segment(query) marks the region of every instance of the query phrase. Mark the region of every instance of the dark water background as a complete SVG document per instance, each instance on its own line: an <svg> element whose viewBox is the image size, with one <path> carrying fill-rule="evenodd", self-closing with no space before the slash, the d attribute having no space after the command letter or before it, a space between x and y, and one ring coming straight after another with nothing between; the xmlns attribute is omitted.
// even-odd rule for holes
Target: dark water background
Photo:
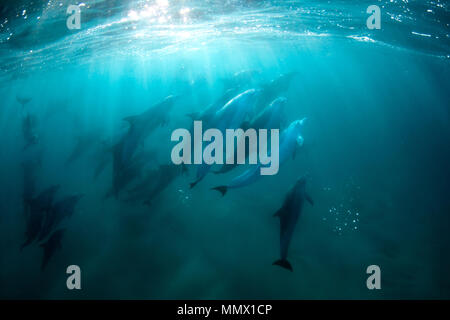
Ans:
<svg viewBox="0 0 450 320"><path fill-rule="evenodd" d="M5 298L313 298L450 298L450 241L450 73L449 6L442 1L274 1L84 1L81 31L68 31L65 25L67 1L1 2L0 77L0 297ZM306 116L310 120L304 132L305 145L296 158L281 166L279 174L221 197L209 188L231 181L244 167L223 176L209 174L195 189L188 189L195 175L192 169L187 177L179 177L148 207L104 197L111 185L111 165L94 181L95 148L69 165L65 163L80 136L89 136L94 141L117 138L127 128L121 118L141 112L170 94L181 94L183 99L171 113L169 125L152 133L144 147L155 151L158 163L170 162L170 133L176 128L191 126L186 113L202 109L221 95L223 80L242 70L259 70L258 83L267 82L284 73L298 71L287 92L289 122ZM41 271L42 250L36 244L20 251L26 224L22 212L23 173L21 165L25 157L36 156L24 148L21 125L24 111L15 97L32 97L25 109L37 116L42 162L36 189L41 190L53 184L60 184L62 195L82 191L85 195L67 225L62 250L56 252L45 269ZM289 253L294 273L272 266L278 253L278 222L272 216L298 177L307 173L311 178L308 189L316 204L306 207L297 227ZM82 267L82 291L67 291L65 268L72 263ZM382 267L382 290L376 292L366 289L366 268L373 263ZM373 3L382 8L382 30L367 30L365 9ZM153 13L143 16L150 6Z"/></svg>

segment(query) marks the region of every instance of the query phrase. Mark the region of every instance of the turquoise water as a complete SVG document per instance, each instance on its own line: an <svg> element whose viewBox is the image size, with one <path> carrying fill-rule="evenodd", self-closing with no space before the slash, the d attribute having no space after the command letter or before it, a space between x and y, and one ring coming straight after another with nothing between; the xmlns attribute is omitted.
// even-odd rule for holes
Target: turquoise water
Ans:
<svg viewBox="0 0 450 320"><path fill-rule="evenodd" d="M240 299L312 299L449 298L450 191L450 72L449 6L443 1L291 1L97 1L85 1L81 9L81 30L68 30L66 25L68 1L1 1L0 30L0 147L0 298ZM228 183L247 168L241 166L223 175L210 173L192 190L188 185L195 180L196 168L190 165L188 175L179 174L152 199L150 206L126 199L127 187L116 197L108 196L114 183L113 148L129 129L123 118L141 113L171 94L181 97L167 114L169 123L154 130L137 148L145 164L141 173L133 177L131 185L165 164L170 164L171 132L177 128L190 128L192 121L186 114L201 111L219 98L228 87L258 88L284 74L297 73L278 95L288 98L285 115L287 122L308 117L303 134L305 142L294 158L281 165L278 175L263 177L250 186L230 191L224 197L209 188ZM65 229L61 250L56 250L42 270L43 251L38 241L22 249L27 222L24 197L27 190L35 197L51 185L60 185L55 200L77 193L84 194L70 217L57 227ZM279 257L279 222L273 217L296 180L306 174L309 178L307 188L315 206L305 205L296 227L288 254L294 273L272 265ZM82 291L69 291L66 287L66 267L75 263L82 269ZM366 267L373 264L381 266L381 290L366 289ZM366 7L376 3L381 9L381 30L368 30ZM25 135L24 120L31 115L35 119L32 126L36 141ZM235 73L252 70L251 77L238 82ZM33 176L26 181L26 163L33 167ZM104 160L105 168L95 177L96 170ZM21 107L22 99L32 99Z"/></svg>

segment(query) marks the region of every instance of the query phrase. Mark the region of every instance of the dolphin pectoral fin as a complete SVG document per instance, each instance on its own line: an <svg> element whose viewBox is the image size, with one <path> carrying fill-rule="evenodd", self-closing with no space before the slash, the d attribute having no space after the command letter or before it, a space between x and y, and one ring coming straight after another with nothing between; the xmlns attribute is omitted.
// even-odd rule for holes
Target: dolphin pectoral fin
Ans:
<svg viewBox="0 0 450 320"><path fill-rule="evenodd" d="M221 196L225 196L226 192L227 194L228 188L227 186L219 186L217 187L211 188L211 190L215 190L220 192L223 195Z"/></svg>
<svg viewBox="0 0 450 320"><path fill-rule="evenodd" d="M272 264L275 265L277 265L290 271L293 272L293 269L291 265L288 260L284 259L281 259L276 261Z"/></svg>
<svg viewBox="0 0 450 320"><path fill-rule="evenodd" d="M281 208L275 212L273 216L274 217L281 217L283 209L284 208Z"/></svg>
<svg viewBox="0 0 450 320"><path fill-rule="evenodd" d="M314 206L314 202L311 197L310 195L306 194L306 196L305 196L307 201L313 206Z"/></svg>

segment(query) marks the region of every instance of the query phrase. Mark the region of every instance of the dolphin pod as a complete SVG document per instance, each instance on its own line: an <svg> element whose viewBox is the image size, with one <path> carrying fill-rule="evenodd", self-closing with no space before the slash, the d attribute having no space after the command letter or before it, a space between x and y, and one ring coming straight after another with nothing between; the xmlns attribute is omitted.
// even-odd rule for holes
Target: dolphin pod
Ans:
<svg viewBox="0 0 450 320"><path fill-rule="evenodd" d="M95 135L79 136L71 151L65 159L67 166L90 154L95 149L92 168L93 178L97 181L108 178L105 169L111 163L111 173L107 182L105 199L114 196L107 201L121 201L127 204L139 204L144 208L151 207L150 212L159 205L158 198L177 180L187 173L186 165L179 166L158 160L158 152L146 149L145 143L150 141L160 131L165 131L158 129L174 122L170 115L181 99L181 96L170 95L147 108L141 113L122 118L126 126L116 140L109 136L107 140L101 140ZM191 113L187 110L181 110L182 120L187 121L185 114L193 120L202 121L204 129L215 128L223 133L228 129L279 129L281 133L279 143L279 164L282 165L294 157L304 143L303 130L306 119L287 119L285 111L289 101L285 96L293 80L297 76L296 72L283 74L270 81L257 84L262 74L254 70L247 70L233 74L231 78L222 80L223 90L207 107ZM59 196L63 188L58 185L51 186L39 192L37 172L39 168L38 161L23 162L24 179L23 200L26 224L25 237L22 249L34 243L39 245L43 251L41 268L45 269L56 252L62 248L62 243L69 234L67 230L71 219L85 195L76 193ZM274 215L280 219L280 259L273 263L292 271L292 266L287 259L289 246L293 236L295 227L303 211L305 202L313 203L306 191L306 178L300 178L288 193L281 207ZM230 189L237 189L255 184L261 178L260 169L265 165L258 164L250 166L242 173L232 177L230 183L212 188L225 196ZM22 121L22 131L27 152L42 144L38 136L37 117L27 112ZM184 179L192 188L205 178L210 171L217 173L229 173L237 166L224 164L216 172L207 164L193 164L196 170L195 181ZM17 100L25 110L32 98L18 99ZM215 180L223 176L216 175Z"/></svg>
<svg viewBox="0 0 450 320"><path fill-rule="evenodd" d="M211 119L210 126L223 132L227 129L236 129L241 127L247 117L251 116L258 91L254 89L250 89L238 95L231 100L220 109L216 113ZM196 180L190 184L191 189L204 178L210 170L210 165L202 164L198 166Z"/></svg>

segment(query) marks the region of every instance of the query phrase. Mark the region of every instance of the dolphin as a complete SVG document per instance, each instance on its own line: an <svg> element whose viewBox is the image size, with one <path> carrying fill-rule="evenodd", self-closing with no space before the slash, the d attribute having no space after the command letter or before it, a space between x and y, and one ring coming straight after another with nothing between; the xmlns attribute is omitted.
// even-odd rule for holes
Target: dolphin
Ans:
<svg viewBox="0 0 450 320"><path fill-rule="evenodd" d="M280 218L280 247L281 259L275 261L272 265L278 265L293 272L293 269L290 263L287 259L287 254L292 237L299 218L302 212L305 201L309 202L312 206L314 204L312 199L305 190L306 182L306 178L304 177L298 179L294 186L287 195L282 206L273 216Z"/></svg>
<svg viewBox="0 0 450 320"><path fill-rule="evenodd" d="M256 89L249 89L235 97L219 110L216 113L211 120L211 127L218 129L224 134L226 129L236 129L240 127L246 118L252 114L254 105L258 92ZM206 176L209 171L211 166L206 164L202 164L198 166L196 180L190 184L190 188L192 188Z"/></svg>
<svg viewBox="0 0 450 320"><path fill-rule="evenodd" d="M262 94L260 95L256 106L256 110L261 110L265 106L268 101L271 101L281 94L287 91L292 81L299 73L297 72L292 72L283 74L274 79L267 83L261 85L260 89Z"/></svg>
<svg viewBox="0 0 450 320"><path fill-rule="evenodd" d="M17 95L16 98L17 102L22 105L22 108L24 108L26 104L28 104L32 99L33 98L25 97L21 97Z"/></svg>
<svg viewBox="0 0 450 320"><path fill-rule="evenodd" d="M171 164L167 165L163 165L159 166L159 168L149 171L144 179L138 185L133 188L128 192L129 196L127 201L138 201L142 200L144 204L151 205L152 201L168 187L180 174L184 174L186 172L186 168L184 164L181 165L181 167Z"/></svg>
<svg viewBox="0 0 450 320"><path fill-rule="evenodd" d="M74 195L68 196L59 201L55 203L47 213L39 236L38 241L45 239L64 219L69 218L73 215L76 206L81 199L85 195L81 194Z"/></svg>
<svg viewBox="0 0 450 320"><path fill-rule="evenodd" d="M129 128L125 135L121 139L114 148L114 162L116 168L126 166L127 164L132 158L139 146L143 144L145 140L153 130L168 123L169 119L169 113L175 103L179 98L179 96L172 96L167 97L161 102L151 107L141 114L124 118L123 120L129 122Z"/></svg>
<svg viewBox="0 0 450 320"><path fill-rule="evenodd" d="M261 75L261 72L258 70L254 70L248 69L250 70L244 70L234 73L231 78L222 79L221 81L226 88L235 87L242 87L247 85L251 85L257 77Z"/></svg>
<svg viewBox="0 0 450 320"><path fill-rule="evenodd" d="M42 228L44 220L45 214L50 210L56 193L60 187L59 185L54 185L41 192L37 197L30 200L29 203L29 215L27 219L25 237L25 242L22 244L21 249L27 246L37 239Z"/></svg>
<svg viewBox="0 0 450 320"><path fill-rule="evenodd" d="M54 254L57 249L61 249L62 247L61 243L62 239L63 236L66 230L64 229L58 229L51 234L48 240L44 243L40 244L40 245L43 249L43 257L41 266L41 270L44 270L50 259Z"/></svg>
<svg viewBox="0 0 450 320"><path fill-rule="evenodd" d="M237 95L238 91L236 88L231 88L226 91L219 99L209 105L207 108L200 112L196 112L187 114L192 120L198 120L203 122L203 125L207 125L214 116L217 111L221 109L224 105Z"/></svg>
<svg viewBox="0 0 450 320"><path fill-rule="evenodd" d="M23 117L22 122L22 131L25 141L25 145L24 149L26 149L31 146L37 144L39 141L38 134L37 136L36 130L37 122L37 118L29 113L28 113Z"/></svg>
<svg viewBox="0 0 450 320"><path fill-rule="evenodd" d="M279 146L279 165L281 165L290 158L295 158L296 151L299 147L303 146L304 140L301 134L301 130L307 118L303 118L302 120L294 120L281 134ZM230 188L238 188L246 186L253 183L258 180L261 176L260 172L261 164L251 166L251 167L243 173L232 180L228 186L219 186L211 189L220 192L224 196Z"/></svg>
<svg viewBox="0 0 450 320"><path fill-rule="evenodd" d="M279 97L273 101L263 110L250 122L248 126L253 129L257 130L264 129L281 129L284 122L284 110L287 100L285 97ZM224 164L220 170L213 172L219 174L223 174L228 172L237 167L237 154L235 151L234 158L234 164ZM249 147L246 143L246 156L249 157ZM270 141L268 141L268 145L270 145Z"/></svg>
<svg viewBox="0 0 450 320"><path fill-rule="evenodd" d="M121 168L120 170L114 170L113 175L113 185L111 190L107 193L106 198L112 195L117 198L120 192L124 189L134 180L141 175L143 164L141 161L132 161L131 164Z"/></svg>
<svg viewBox="0 0 450 320"><path fill-rule="evenodd" d="M151 150L147 150L139 153L134 156L129 163L127 163L120 167L119 168L114 160L113 163L113 185L111 190L107 193L106 198L113 195L117 198L120 192L143 173L147 166L153 166L156 162L156 155L155 151Z"/></svg>

